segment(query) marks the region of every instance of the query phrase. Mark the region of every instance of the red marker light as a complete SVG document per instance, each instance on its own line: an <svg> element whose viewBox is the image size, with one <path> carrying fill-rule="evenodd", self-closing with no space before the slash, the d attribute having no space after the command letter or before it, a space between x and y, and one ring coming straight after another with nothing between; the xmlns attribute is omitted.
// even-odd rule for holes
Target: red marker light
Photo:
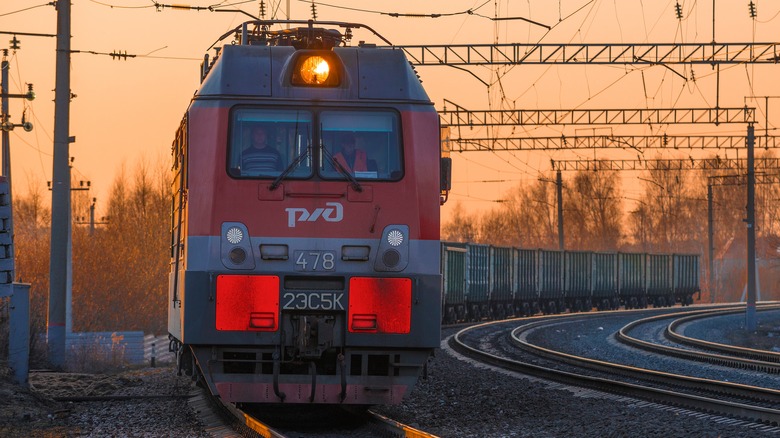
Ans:
<svg viewBox="0 0 780 438"><path fill-rule="evenodd" d="M218 275L216 289L216 329L222 331L278 331L279 299L279 277L275 276L229 275Z"/></svg>
<svg viewBox="0 0 780 438"><path fill-rule="evenodd" d="M386 278L352 277L349 284L349 305L348 316L350 332L405 334L410 333L411 317L412 280L408 278Z"/></svg>

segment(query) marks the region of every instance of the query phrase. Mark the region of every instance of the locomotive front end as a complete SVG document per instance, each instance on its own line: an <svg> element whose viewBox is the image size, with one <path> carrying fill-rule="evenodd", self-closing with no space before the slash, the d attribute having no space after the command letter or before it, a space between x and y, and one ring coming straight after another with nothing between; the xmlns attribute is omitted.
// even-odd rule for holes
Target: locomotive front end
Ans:
<svg viewBox="0 0 780 438"><path fill-rule="evenodd" d="M431 353L440 344L441 278L439 267L439 128L437 114L402 51L367 46L345 47L341 32L308 27L270 32L268 21L242 25L239 44L223 46L217 60L204 67L203 78L174 143L174 176L169 314L169 330L182 370L197 373L214 393L230 402L379 404L400 402L414 387Z"/></svg>

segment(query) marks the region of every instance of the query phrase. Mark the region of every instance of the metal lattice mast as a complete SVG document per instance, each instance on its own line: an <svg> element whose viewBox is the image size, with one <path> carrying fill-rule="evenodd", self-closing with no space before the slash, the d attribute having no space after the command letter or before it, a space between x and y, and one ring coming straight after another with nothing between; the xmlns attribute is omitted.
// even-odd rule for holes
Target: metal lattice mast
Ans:
<svg viewBox="0 0 780 438"><path fill-rule="evenodd" d="M445 109L439 111L440 119L443 125L454 127L495 126L541 126L564 125L648 125L675 124L726 124L755 122L755 108L750 107L736 108L670 108L648 109L623 109L619 108L603 109L549 109L483 110L468 110L445 99ZM450 110L446 109L447 105L456 107Z"/></svg>
<svg viewBox="0 0 780 438"><path fill-rule="evenodd" d="M456 66L479 65L589 64L595 65L634 64L659 65L690 64L712 65L749 63L754 64L776 64L780 59L780 43L775 42L737 43L716 43L649 43L627 44L600 43L582 44L535 44L527 43L432 45L401 45L387 47L403 50L412 64L417 66L442 65Z"/></svg>
<svg viewBox="0 0 780 438"><path fill-rule="evenodd" d="M745 149L745 136L699 136L677 135L626 136L616 135L596 135L598 136L518 137L490 138L486 137L474 138L449 138L451 152L492 151L549 150L602 149L635 149L639 150L652 149ZM768 149L774 149L780 147L780 137L776 136L757 137L756 147Z"/></svg>
<svg viewBox="0 0 780 438"><path fill-rule="evenodd" d="M594 171L607 170L620 171L653 170L747 170L747 159L716 157L701 159L669 159L603 160L551 160L552 170L569 171ZM763 169L780 169L780 158L765 157L755 159L755 167Z"/></svg>

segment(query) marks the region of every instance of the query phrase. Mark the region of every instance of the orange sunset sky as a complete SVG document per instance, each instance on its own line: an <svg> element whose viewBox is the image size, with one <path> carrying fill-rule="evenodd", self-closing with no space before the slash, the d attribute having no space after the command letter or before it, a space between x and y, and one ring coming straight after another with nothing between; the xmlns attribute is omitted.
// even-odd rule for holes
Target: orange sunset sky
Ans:
<svg viewBox="0 0 780 438"><path fill-rule="evenodd" d="M104 214L112 181L123 165L130 176L139 162L168 164L171 140L199 80L199 68L204 52L219 36L249 18L239 13L156 9L151 0L72 0L72 50L72 92L70 135L77 139L69 148L74 160L74 179L92 181L90 196L97 198L98 216ZM632 0L416 1L372 2L352 0L330 0L316 5L318 20L359 22L369 25L395 44L540 43L699 43L713 40L713 1L676 1ZM757 106L757 136L765 130L766 101L745 99L749 96L769 96L769 128L772 135L780 117L780 65L723 65L718 86L711 66L593 65L470 67L468 68L491 86L487 87L466 72L441 65L416 68L431 99L440 110L447 99L469 109L515 109L727 107ZM13 98L10 105L11 122L19 123L24 109L36 128L30 133L17 128L10 134L14 191L17 196L36 186L48 196L45 182L51 180L52 164L55 67L55 38L19 36L21 49L10 53L10 93L24 93L27 83L33 83L38 99L29 103ZM550 172L550 159L636 158L639 151L607 149L594 151L476 152L454 154L453 189L449 202L442 210L445 221L456 203L475 213L495 207L506 191L520 183L537 180L541 172ZM715 1L715 41L720 42L776 42L780 36L780 1L754 0L757 18L749 17L749 0ZM611 132L622 135L677 134L744 135L744 125L673 127L558 127L551 129L520 127L489 131L478 127L466 134L478 137L509 134L530 136L589 135ZM7 0L0 3L0 31L56 34L56 10L44 0ZM266 2L267 17L284 18L289 4L291 19L311 19L312 1ZM192 0L189 5L243 10L259 16L259 1ZM635 199L641 190L636 173L624 173L624 196ZM716 152L682 150L663 155L669 158L703 157ZM388 13L445 14L439 18L393 18ZM495 17L523 17L553 27L549 30L521 20L495 21ZM139 56L119 61L105 55L116 50ZM353 41L380 42L368 33L357 32ZM9 48L12 35L0 34L0 48ZM679 3L684 17L680 21L675 14L675 3ZM658 151L644 151L643 158L657 158ZM722 156L737 157L736 151L719 151Z"/></svg>

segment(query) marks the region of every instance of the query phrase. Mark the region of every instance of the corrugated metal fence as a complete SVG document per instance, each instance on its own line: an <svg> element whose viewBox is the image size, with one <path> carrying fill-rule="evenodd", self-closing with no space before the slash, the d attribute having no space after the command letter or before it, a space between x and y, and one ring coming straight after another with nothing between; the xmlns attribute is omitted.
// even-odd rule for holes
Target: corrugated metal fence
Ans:
<svg viewBox="0 0 780 438"><path fill-rule="evenodd" d="M154 354L156 364L174 363L175 359L173 353L168 351L168 339L167 335L158 336L146 335L139 331L128 331L126 332L98 332L68 333L66 339L66 351L69 356L69 362L78 362L93 361L118 365L125 364L134 365L145 364L149 365Z"/></svg>
<svg viewBox="0 0 780 438"><path fill-rule="evenodd" d="M169 351L169 343L168 334L159 336L149 335L144 336L144 360L146 363L150 363L153 352L155 356L155 361L158 365L159 363L168 364L175 363L175 357L174 353Z"/></svg>

